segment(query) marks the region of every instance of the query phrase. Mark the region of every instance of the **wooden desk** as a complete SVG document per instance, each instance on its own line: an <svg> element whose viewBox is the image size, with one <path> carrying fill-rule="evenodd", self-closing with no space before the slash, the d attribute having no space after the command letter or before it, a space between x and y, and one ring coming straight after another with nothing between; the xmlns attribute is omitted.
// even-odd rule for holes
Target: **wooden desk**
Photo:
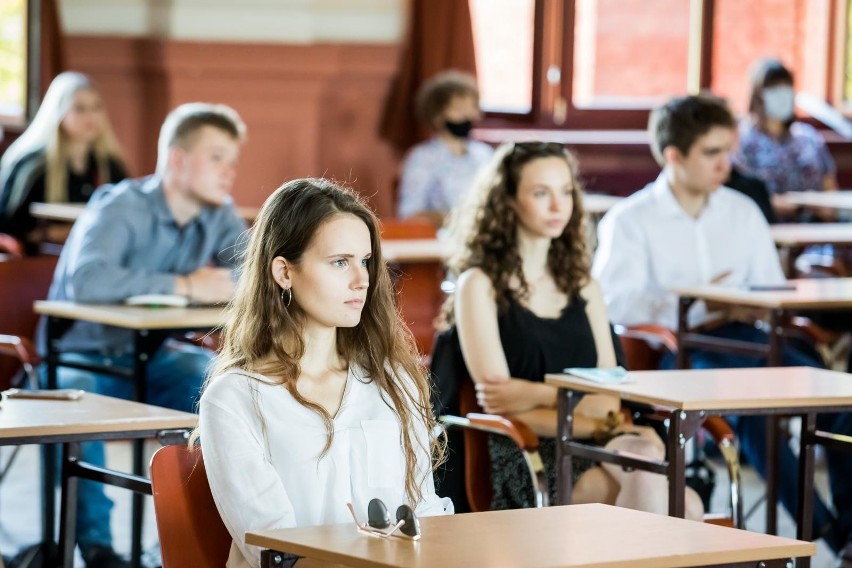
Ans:
<svg viewBox="0 0 852 568"><path fill-rule="evenodd" d="M156 437L166 443L185 443L187 432L198 424L196 415L113 398L86 392L78 401L14 399L4 399L0 411L0 445L47 444L47 449L43 474L43 542L52 542L55 529L54 515L55 505L55 443L64 443L62 474L58 564L70 567L73 563L73 551L75 547L77 478L91 479L135 491L141 498L142 493L151 494L150 481L140 477L102 469L77 461L80 442L116 439L143 439ZM137 566L141 555L141 531L142 511L134 498L132 556Z"/></svg>
<svg viewBox="0 0 852 568"><path fill-rule="evenodd" d="M447 244L437 239L388 239L382 241L382 254L388 262L405 263L442 263L447 255L448 249Z"/></svg>
<svg viewBox="0 0 852 568"><path fill-rule="evenodd" d="M74 223L82 214L86 206L86 203L49 203L33 202L30 207L30 213L34 218L47 221L66 223ZM238 212L243 219L249 223L253 223L259 212L259 208L255 207L237 207Z"/></svg>
<svg viewBox="0 0 852 568"><path fill-rule="evenodd" d="M807 367L780 368L656 371L641 371L629 373L636 382L611 385L604 385L563 374L548 374L545 382L560 389L558 400L558 435L561 442L557 447L558 503L566 503L570 499L572 456L578 456L666 474L669 478L669 513L682 518L684 514L685 461L684 447L709 415L797 415L802 417L802 433L800 445L799 500L797 535L801 540L811 540L812 492L814 474L814 447L817 443L833 447L852 443L849 438L815 431L816 413L852 410L852 375ZM574 409L579 400L578 393L600 393L619 397L624 400L659 407L669 415L667 446L668 461L649 460L641 457L617 455L602 448L572 441L571 425Z"/></svg>
<svg viewBox="0 0 852 568"><path fill-rule="evenodd" d="M769 366L779 366L781 362L780 340L783 333L782 318L790 310L831 310L852 308L852 278L833 278L829 279L800 279L787 281L796 288L792 290L755 290L717 285L710 285L691 287L676 287L671 290L680 296L678 323L678 368L686 368L687 347L698 347L715 350L758 355L767 357ZM770 341L768 346L744 342L714 338L692 332L688 327L687 316L689 308L697 300L707 300L726 304L768 309L770 313Z"/></svg>
<svg viewBox="0 0 852 568"><path fill-rule="evenodd" d="M281 552L287 552L314 559L362 568L373 567L520 567L530 568L559 567L619 567L652 568L733 564L745 566L784 566L791 558L812 556L815 552L815 544L598 504L476 513L420 519L422 536L418 542L373 537L359 533L353 524L345 524L264 531L246 534L246 543ZM276 554L267 552L261 566L273 567Z"/></svg>
<svg viewBox="0 0 852 568"><path fill-rule="evenodd" d="M134 399L138 402L147 402L147 370L148 362L162 344L165 334L194 331L207 331L225 323L226 315L223 308L161 308L141 307L107 304L84 304L62 301L36 301L33 308L36 312L47 317L46 334L46 344L47 388L57 388L57 370L61 365L91 372L125 378L133 381ZM59 338L66 322L77 320L105 324L133 330L133 368L86 364L63 360L59 351ZM144 469L144 446L142 440L137 440L133 445L133 472L140 476ZM142 495L136 494L133 501L134 511L134 528L138 514L138 526L141 531Z"/></svg>
<svg viewBox="0 0 852 568"><path fill-rule="evenodd" d="M852 245L852 223L792 223L770 225L770 231L777 247L779 247L781 253L782 263L788 276L794 275L795 263L796 258L803 248L813 245L824 245L847 246Z"/></svg>
<svg viewBox="0 0 852 568"><path fill-rule="evenodd" d="M852 308L852 278L833 278L829 279L807 279L789 280L788 283L795 286L795 290L760 291L714 285L673 288L674 292L680 295L677 334L678 342L677 367L681 369L688 368L688 348L698 348L716 351L766 357L768 367L780 367L782 360L783 323L791 310L832 310ZM687 318L688 310L696 300L708 300L726 304L768 309L769 313L769 343L764 345L743 341L712 337L690 329ZM777 503L777 494L773 476L767 478L767 532L775 533L777 525L776 508L773 504ZM767 445L766 449L767 471L774 473L776 461L776 420L770 419L771 424L767 429Z"/></svg>
<svg viewBox="0 0 852 568"><path fill-rule="evenodd" d="M146 384L147 363L162 343L162 335L151 333L157 331L176 332L209 330L225 323L226 317L224 309L219 307L207 308L140 307L109 304L85 304L63 301L37 301L34 305L35 312L47 317L47 374L48 388L57 388L56 370L60 365L132 379L134 383L134 399L140 402L147 401ZM67 321L85 321L124 328L134 331L134 368L130 370L119 368L88 365L63 361L60 356L58 343L62 326Z"/></svg>
<svg viewBox="0 0 852 568"><path fill-rule="evenodd" d="M841 191L817 191L795 192L788 192L783 194L783 198L787 203L803 207L816 208L820 207L829 208L840 210L852 210L852 191L848 190Z"/></svg>

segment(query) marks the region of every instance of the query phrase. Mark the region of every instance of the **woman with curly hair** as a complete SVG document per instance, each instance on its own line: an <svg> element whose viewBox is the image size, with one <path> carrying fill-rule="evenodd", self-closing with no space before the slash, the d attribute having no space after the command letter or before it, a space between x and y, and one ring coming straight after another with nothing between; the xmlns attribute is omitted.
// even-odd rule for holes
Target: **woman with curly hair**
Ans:
<svg viewBox="0 0 852 568"><path fill-rule="evenodd" d="M438 384L447 384L447 373L453 374L452 350L445 347L457 342L461 355L457 377L467 374L474 380L478 403L486 412L513 416L525 422L542 438L540 450L549 479L551 502L555 502L555 479L556 389L543 383L546 372L559 372L568 367L615 367L618 361L600 287L590 276L590 260L586 242L582 192L575 159L561 144L531 142L503 145L468 197L454 212L449 226L451 252L448 263L450 273L457 278L456 289L445 305L444 316L450 328L439 336L433 368ZM492 435L488 441L492 465L493 509L528 507L535 505L524 459L511 439ZM574 459L576 482L572 502L615 502L620 487L601 467L579 476L592 463ZM589 438L605 424L607 416L619 414L619 401L609 396L587 395L576 408L573 430L575 437ZM662 443L649 430L640 430L652 455ZM658 499L665 502L664 491Z"/></svg>
<svg viewBox="0 0 852 568"><path fill-rule="evenodd" d="M378 497L392 510L406 503L420 516L452 513L452 503L435 495L432 477L432 459L440 460L443 450L433 434L435 423L429 403L429 385L412 337L395 308L391 279L381 253L377 218L355 194L323 179L301 179L286 183L268 198L251 232L243 268L223 335L223 346L201 398L199 430L211 490L221 516L233 539L228 567L260 566L260 548L245 545L246 531L351 522L347 504L351 502L358 517L366 520L368 501Z"/></svg>

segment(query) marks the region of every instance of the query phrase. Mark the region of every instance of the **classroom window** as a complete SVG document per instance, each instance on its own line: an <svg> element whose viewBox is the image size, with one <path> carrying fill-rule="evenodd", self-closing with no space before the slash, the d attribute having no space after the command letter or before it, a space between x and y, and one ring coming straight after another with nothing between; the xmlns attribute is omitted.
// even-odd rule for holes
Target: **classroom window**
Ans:
<svg viewBox="0 0 852 568"><path fill-rule="evenodd" d="M481 106L486 112L524 114L530 113L532 109L533 45L535 0L470 0L470 6L474 37L479 86L481 93Z"/></svg>
<svg viewBox="0 0 852 568"><path fill-rule="evenodd" d="M23 124L25 113L27 68L26 63L27 44L26 27L26 0L0 0L0 124Z"/></svg>
<svg viewBox="0 0 852 568"><path fill-rule="evenodd" d="M681 0L576 0L575 5L573 40L574 44L572 101L575 107L584 108L649 108L670 97L686 92L689 62L690 2Z"/></svg>
<svg viewBox="0 0 852 568"><path fill-rule="evenodd" d="M475 35L481 87L485 94L486 126L607 130L644 129L650 109L672 96L709 90L730 100L736 113L746 112L749 68L756 59L775 56L793 69L798 89L838 104L852 99L852 0L817 2L803 0L577 0L470 0ZM493 30L490 20L513 22L512 30ZM515 54L507 46L521 47Z"/></svg>

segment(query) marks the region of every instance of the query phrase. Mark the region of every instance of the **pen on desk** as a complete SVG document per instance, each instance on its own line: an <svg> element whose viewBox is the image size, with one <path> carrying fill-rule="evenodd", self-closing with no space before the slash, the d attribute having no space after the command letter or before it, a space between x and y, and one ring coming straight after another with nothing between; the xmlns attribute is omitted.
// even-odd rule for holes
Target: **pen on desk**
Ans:
<svg viewBox="0 0 852 568"><path fill-rule="evenodd" d="M795 291L796 289L795 284L784 283L782 284L756 285L751 285L747 288L751 291Z"/></svg>

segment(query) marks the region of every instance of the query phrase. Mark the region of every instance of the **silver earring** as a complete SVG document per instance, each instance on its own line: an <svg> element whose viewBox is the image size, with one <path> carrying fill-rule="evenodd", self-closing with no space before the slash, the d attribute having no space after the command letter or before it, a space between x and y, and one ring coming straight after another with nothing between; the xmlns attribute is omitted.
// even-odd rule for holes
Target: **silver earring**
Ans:
<svg viewBox="0 0 852 568"><path fill-rule="evenodd" d="M293 289L289 288L284 289L282 288L281 294L281 298L282 302L284 302L285 307L289 307L292 301L292 290ZM286 300L285 297L285 291L287 294Z"/></svg>

